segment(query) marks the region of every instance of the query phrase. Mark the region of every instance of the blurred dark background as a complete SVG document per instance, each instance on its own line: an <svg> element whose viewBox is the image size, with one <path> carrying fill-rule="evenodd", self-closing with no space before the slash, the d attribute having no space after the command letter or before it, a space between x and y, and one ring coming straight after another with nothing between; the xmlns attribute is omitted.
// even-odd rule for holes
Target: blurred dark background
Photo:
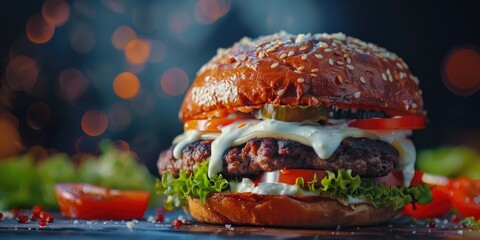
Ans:
<svg viewBox="0 0 480 240"><path fill-rule="evenodd" d="M83 153L97 153L99 140L106 138L113 139L120 147L130 150L153 170L160 151L168 147L174 137L182 132L182 124L178 121L177 114L186 89L195 77L195 72L214 55L218 47L228 47L244 36L254 37L284 30L293 33L341 32L384 47L403 58L420 81L429 120L427 129L415 132L413 137L419 149L445 145L468 145L480 151L480 72L480 22L479 5L474 1L275 1L232 1L228 0L172 1L80 0L16 1L0 1L0 158L28 150L39 156L54 152L66 152L74 159Z"/></svg>

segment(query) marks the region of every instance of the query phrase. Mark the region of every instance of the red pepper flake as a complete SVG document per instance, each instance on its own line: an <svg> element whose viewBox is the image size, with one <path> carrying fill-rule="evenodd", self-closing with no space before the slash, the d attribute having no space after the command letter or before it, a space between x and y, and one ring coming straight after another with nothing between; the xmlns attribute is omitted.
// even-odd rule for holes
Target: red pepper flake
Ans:
<svg viewBox="0 0 480 240"><path fill-rule="evenodd" d="M429 227L431 228L435 228L437 225L438 224L434 221L430 221L428 224Z"/></svg>
<svg viewBox="0 0 480 240"><path fill-rule="evenodd" d="M43 211L42 210L39 214L39 216L41 219L45 219L51 216L51 214Z"/></svg>
<svg viewBox="0 0 480 240"><path fill-rule="evenodd" d="M158 222L163 222L164 221L164 217L163 214L159 213L158 212L156 219Z"/></svg>
<svg viewBox="0 0 480 240"><path fill-rule="evenodd" d="M34 207L33 205L32 212L32 213L38 217L40 213L44 211L44 207L40 205L35 205Z"/></svg>
<svg viewBox="0 0 480 240"><path fill-rule="evenodd" d="M11 212L14 217L18 217L19 213L19 210L17 209L12 209Z"/></svg>
<svg viewBox="0 0 480 240"><path fill-rule="evenodd" d="M450 221L453 223L459 223L460 221L460 217L457 215L455 214L450 217Z"/></svg>
<svg viewBox="0 0 480 240"><path fill-rule="evenodd" d="M54 217L48 216L45 220L49 223L53 223L54 221Z"/></svg>
<svg viewBox="0 0 480 240"><path fill-rule="evenodd" d="M46 221L43 219L41 219L38 224L40 225L38 226L45 227L47 225L47 221Z"/></svg>
<svg viewBox="0 0 480 240"><path fill-rule="evenodd" d="M181 227L183 224L184 223L180 220L173 220L171 224L172 227Z"/></svg>
<svg viewBox="0 0 480 240"><path fill-rule="evenodd" d="M28 216L24 215L19 216L17 218L17 222L20 223L27 223L28 219Z"/></svg>
<svg viewBox="0 0 480 240"><path fill-rule="evenodd" d="M3 218L3 213L0 212L0 220L4 219Z"/></svg>

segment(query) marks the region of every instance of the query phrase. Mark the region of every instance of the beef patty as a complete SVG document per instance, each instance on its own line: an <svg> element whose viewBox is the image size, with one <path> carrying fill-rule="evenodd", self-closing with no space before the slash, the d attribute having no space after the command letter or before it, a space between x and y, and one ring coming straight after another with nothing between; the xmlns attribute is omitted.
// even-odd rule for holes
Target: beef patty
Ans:
<svg viewBox="0 0 480 240"><path fill-rule="evenodd" d="M294 141L271 138L257 138L249 140L246 144L230 148L223 156L223 170L222 174L226 178L241 177L253 177L258 176L262 172L293 168L327 170L335 172L339 169L352 169L352 175L358 175L364 177L374 177L386 175L395 168L399 160L399 153L394 147L387 143L379 140L374 140L366 138L359 138L347 137L341 143L334 153L327 159L321 159L312 148ZM196 165L204 161L211 155L211 140L205 141L192 142L183 149L183 159L175 159L173 155L174 144L168 149L161 153L157 164L160 175L169 170L174 176L178 176L180 170L193 170Z"/></svg>

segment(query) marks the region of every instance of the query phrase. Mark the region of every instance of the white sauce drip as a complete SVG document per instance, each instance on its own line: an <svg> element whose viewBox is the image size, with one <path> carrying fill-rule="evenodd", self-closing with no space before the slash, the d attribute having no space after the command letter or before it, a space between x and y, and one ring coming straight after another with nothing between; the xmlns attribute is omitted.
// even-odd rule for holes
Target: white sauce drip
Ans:
<svg viewBox="0 0 480 240"><path fill-rule="evenodd" d="M350 127L345 123L332 126L324 126L314 123L308 123L286 122L274 120L247 120L233 123L221 129L221 134L208 132L203 132L196 130L187 131L175 139L174 143L177 143L174 149L173 154L176 159L182 159L182 150L189 144L196 141L209 139L213 140L211 147L211 154L208 172L209 178L223 170L223 155L230 147L242 145L252 138L271 137L286 139L298 142L308 146L312 147L319 157L323 159L330 157L339 146L342 140L347 137L367 137L373 139L378 139L387 142L396 148L400 154L400 163L403 169L404 181L405 186L409 186L414 174L414 168L416 153L413 143L407 137L412 131L402 131L384 130L380 131L364 130Z"/></svg>

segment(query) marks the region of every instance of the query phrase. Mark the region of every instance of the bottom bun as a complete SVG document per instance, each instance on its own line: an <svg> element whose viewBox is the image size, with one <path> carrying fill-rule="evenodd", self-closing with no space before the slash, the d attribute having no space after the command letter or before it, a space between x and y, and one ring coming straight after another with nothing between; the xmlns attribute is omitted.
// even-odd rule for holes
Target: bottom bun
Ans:
<svg viewBox="0 0 480 240"><path fill-rule="evenodd" d="M218 224L231 224L252 225L289 227L320 228L343 226L357 226L377 224L387 222L394 217L399 212L387 207L377 208L369 204L362 203L345 206L333 199L324 197L298 197L266 195L261 195L250 193L212 193L207 197L205 205L199 199L189 198L186 209L192 217L198 221L202 222Z"/></svg>

